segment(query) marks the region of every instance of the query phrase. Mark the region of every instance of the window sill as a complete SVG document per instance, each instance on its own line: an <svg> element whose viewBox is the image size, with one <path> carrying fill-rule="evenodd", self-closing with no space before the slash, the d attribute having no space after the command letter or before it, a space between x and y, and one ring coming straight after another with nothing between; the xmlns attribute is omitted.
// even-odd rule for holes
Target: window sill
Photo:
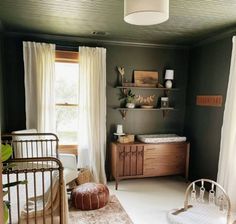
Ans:
<svg viewBox="0 0 236 224"><path fill-rule="evenodd" d="M74 154L72 155L78 156L78 147L79 149L78 145L59 145L59 153L70 154Z"/></svg>

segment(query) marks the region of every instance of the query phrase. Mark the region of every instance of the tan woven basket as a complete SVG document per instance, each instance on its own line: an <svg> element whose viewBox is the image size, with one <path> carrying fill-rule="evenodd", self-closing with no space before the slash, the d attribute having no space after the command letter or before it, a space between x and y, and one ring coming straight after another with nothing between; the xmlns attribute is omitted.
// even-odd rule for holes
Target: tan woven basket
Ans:
<svg viewBox="0 0 236 224"><path fill-rule="evenodd" d="M76 181L78 185L90 182L92 181L92 176L90 170L88 169L83 168L82 170L81 168L78 174L78 176L76 180Z"/></svg>
<svg viewBox="0 0 236 224"><path fill-rule="evenodd" d="M134 138L135 140L134 135L130 134L128 134L124 136L119 136L118 138L118 142L121 143L130 143L134 142Z"/></svg>

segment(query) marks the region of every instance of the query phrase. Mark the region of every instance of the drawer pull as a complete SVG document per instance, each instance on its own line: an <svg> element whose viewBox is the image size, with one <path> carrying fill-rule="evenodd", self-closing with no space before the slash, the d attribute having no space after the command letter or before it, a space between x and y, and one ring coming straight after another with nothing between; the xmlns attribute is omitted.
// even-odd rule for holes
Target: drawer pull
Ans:
<svg viewBox="0 0 236 224"><path fill-rule="evenodd" d="M130 152L126 152L125 154L126 158L128 155L129 157L131 153Z"/></svg>
<svg viewBox="0 0 236 224"><path fill-rule="evenodd" d="M143 151L139 151L138 153L138 157L139 156L143 157Z"/></svg>
<svg viewBox="0 0 236 224"><path fill-rule="evenodd" d="M122 159L124 158L124 152L120 152L119 154L119 158Z"/></svg>

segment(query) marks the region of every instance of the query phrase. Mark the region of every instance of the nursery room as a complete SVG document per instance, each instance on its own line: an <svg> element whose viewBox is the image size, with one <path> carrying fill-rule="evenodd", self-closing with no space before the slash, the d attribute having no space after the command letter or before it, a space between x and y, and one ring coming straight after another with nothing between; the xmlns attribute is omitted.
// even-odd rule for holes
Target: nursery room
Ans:
<svg viewBox="0 0 236 224"><path fill-rule="evenodd" d="M236 218L236 149L236 1L232 0L108 0L0 0L0 133L1 137L0 186L0 223L8 224L106 224L236 224Z"/></svg>

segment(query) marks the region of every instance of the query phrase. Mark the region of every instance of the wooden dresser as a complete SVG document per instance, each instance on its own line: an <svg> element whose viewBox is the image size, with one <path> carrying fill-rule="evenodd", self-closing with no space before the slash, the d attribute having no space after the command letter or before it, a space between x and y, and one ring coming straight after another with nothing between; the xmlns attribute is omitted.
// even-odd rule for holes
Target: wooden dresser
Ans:
<svg viewBox="0 0 236 224"><path fill-rule="evenodd" d="M181 174L185 176L186 180L188 179L189 159L189 155L190 145L188 142L174 143L148 144L136 142L134 143L125 144L117 143L111 143L111 149L112 151L111 156L112 174L116 181L116 191L117 189L119 180L123 179L138 178L159 176L174 175Z"/></svg>

